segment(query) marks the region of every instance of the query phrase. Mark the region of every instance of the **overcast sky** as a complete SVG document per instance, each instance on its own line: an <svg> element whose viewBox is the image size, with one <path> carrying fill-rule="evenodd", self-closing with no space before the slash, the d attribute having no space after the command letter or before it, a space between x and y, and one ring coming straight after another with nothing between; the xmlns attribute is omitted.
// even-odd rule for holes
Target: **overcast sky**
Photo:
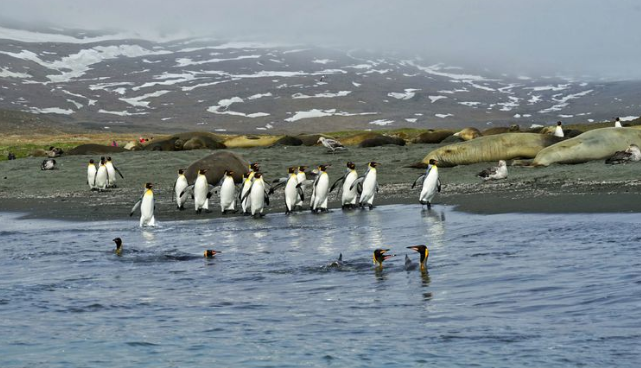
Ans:
<svg viewBox="0 0 641 368"><path fill-rule="evenodd" d="M217 38L299 43L323 46L377 49L389 52L399 51L412 55L423 55L428 62L444 61L453 64L478 66L513 73L583 75L613 79L641 79L641 0L348 0L225 0L2 0L1 19L38 24L46 22L62 26L96 29L115 28L139 32L182 33L213 36Z"/></svg>

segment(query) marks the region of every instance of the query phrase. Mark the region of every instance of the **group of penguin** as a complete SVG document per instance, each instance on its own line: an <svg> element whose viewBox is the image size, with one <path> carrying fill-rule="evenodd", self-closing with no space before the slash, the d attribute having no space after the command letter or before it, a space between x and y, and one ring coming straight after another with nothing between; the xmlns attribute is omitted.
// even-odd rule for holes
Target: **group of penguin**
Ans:
<svg viewBox="0 0 641 368"><path fill-rule="evenodd" d="M118 168L113 163L111 157L101 157L97 168L94 160L90 159L87 169L87 183L91 190L102 191L108 188L116 188L116 173L122 178L124 179L124 177Z"/></svg>
<svg viewBox="0 0 641 368"><path fill-rule="evenodd" d="M427 272L427 261L429 257L429 250L426 245L413 245L405 248L407 248L419 253L419 260L418 264L412 262L408 255L405 255L404 269L408 271L419 268L421 272ZM380 249L380 248L373 251L373 255L372 259L374 264L377 269L382 269L384 261L395 256L394 254L387 254L391 249ZM114 252L117 256L122 256L124 249L122 239L118 237L113 240L116 245ZM206 249L203 253L204 258L211 259L222 252L210 249ZM340 268L345 264L341 253L336 261L331 262L328 266Z"/></svg>

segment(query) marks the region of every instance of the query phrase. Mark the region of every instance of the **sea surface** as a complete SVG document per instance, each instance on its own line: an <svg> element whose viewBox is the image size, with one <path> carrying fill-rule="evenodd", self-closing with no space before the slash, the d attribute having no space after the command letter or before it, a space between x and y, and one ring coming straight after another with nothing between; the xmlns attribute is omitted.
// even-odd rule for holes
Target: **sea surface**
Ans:
<svg viewBox="0 0 641 368"><path fill-rule="evenodd" d="M67 222L48 220L18 220L15 214L0 214L0 367L298 367L302 366L369 367L639 367L641 360L641 231L639 214L526 214L474 215L439 206L428 212L415 205L388 205L369 211L342 212L337 209L327 214L270 214L262 220L237 217L159 223L155 229L140 230L137 219L99 222ZM405 253L416 263L419 255L405 247L424 243L430 248L429 273L404 270ZM377 248L389 248L394 255L378 271L372 264L372 251ZM115 236L124 239L123 256L113 254ZM214 259L203 259L205 248L222 252ZM340 267L328 266L342 253L345 263Z"/></svg>

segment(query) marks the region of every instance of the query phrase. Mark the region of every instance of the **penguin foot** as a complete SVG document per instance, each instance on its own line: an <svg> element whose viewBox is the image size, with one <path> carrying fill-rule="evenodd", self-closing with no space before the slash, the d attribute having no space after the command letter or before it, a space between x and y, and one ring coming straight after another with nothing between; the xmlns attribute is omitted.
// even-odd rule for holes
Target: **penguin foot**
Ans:
<svg viewBox="0 0 641 368"><path fill-rule="evenodd" d="M431 203L429 202L427 202L427 209L430 210L431 208Z"/></svg>
<svg viewBox="0 0 641 368"><path fill-rule="evenodd" d="M375 207L372 205L367 206L369 207L369 210L371 210Z"/></svg>
<svg viewBox="0 0 641 368"><path fill-rule="evenodd" d="M199 210L196 210L196 214L201 214L202 210L201 209L197 209Z"/></svg>
<svg viewBox="0 0 641 368"><path fill-rule="evenodd" d="M206 209L205 208L205 213L212 213L212 210Z"/></svg>

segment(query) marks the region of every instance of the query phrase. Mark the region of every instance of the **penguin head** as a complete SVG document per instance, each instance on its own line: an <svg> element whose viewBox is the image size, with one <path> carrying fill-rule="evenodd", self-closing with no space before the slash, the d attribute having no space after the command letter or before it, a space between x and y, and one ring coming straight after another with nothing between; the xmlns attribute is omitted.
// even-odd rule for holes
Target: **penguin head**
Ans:
<svg viewBox="0 0 641 368"><path fill-rule="evenodd" d="M256 174L255 172L254 178L257 179L261 179L262 175L262 174L257 172Z"/></svg>
<svg viewBox="0 0 641 368"><path fill-rule="evenodd" d="M221 252L214 250L213 250L208 249L204 251L204 257L207 258L212 258L217 254Z"/></svg>
<svg viewBox="0 0 641 368"><path fill-rule="evenodd" d="M290 174L294 174L296 171L296 167L289 167L288 169L288 173Z"/></svg>
<svg viewBox="0 0 641 368"><path fill-rule="evenodd" d="M420 260L421 268L425 268L425 265L429 256L429 249L424 245L416 245L412 246L406 248L411 249L421 254L420 255Z"/></svg>
<svg viewBox="0 0 641 368"><path fill-rule="evenodd" d="M438 160L434 159L430 159L429 162L430 165L436 165L438 164Z"/></svg>
<svg viewBox="0 0 641 368"><path fill-rule="evenodd" d="M92 159L90 159L89 162L89 164L94 164L94 160Z"/></svg>
<svg viewBox="0 0 641 368"><path fill-rule="evenodd" d="M234 173L234 171L232 170L225 170L224 175L225 176L232 176Z"/></svg>
<svg viewBox="0 0 641 368"><path fill-rule="evenodd" d="M331 164L321 164L323 165L319 165L318 170L322 172L324 172L328 169L327 168L331 167Z"/></svg>
<svg viewBox="0 0 641 368"><path fill-rule="evenodd" d="M390 250L388 249L376 249L373 253L373 261L378 267L382 267L384 261L394 256L395 255L390 255L386 254L384 254Z"/></svg>
<svg viewBox="0 0 641 368"><path fill-rule="evenodd" d="M369 162L368 165L370 167L375 168L381 164L373 161L371 162Z"/></svg>
<svg viewBox="0 0 641 368"><path fill-rule="evenodd" d="M121 238L118 237L114 239L113 240L116 245L116 249L113 251L118 255L122 253L122 242Z"/></svg>
<svg viewBox="0 0 641 368"><path fill-rule="evenodd" d="M557 126L562 126L562 122L560 121L558 121L557 124Z"/></svg>
<svg viewBox="0 0 641 368"><path fill-rule="evenodd" d="M106 158L107 162L111 162L112 161L111 157L107 157L107 160Z"/></svg>
<svg viewBox="0 0 641 368"><path fill-rule="evenodd" d="M299 166L298 169L299 172L304 173L305 171L308 167L306 166Z"/></svg>
<svg viewBox="0 0 641 368"><path fill-rule="evenodd" d="M205 175L207 171L207 169L199 169L198 172L199 175Z"/></svg>
<svg viewBox="0 0 641 368"><path fill-rule="evenodd" d="M350 161L349 163L348 161L346 165L348 169L353 170L355 169L355 165L354 163Z"/></svg>
<svg viewBox="0 0 641 368"><path fill-rule="evenodd" d="M145 188L147 189L151 189L153 188L153 184L149 182L145 184Z"/></svg>
<svg viewBox="0 0 641 368"><path fill-rule="evenodd" d="M103 155L100 159L101 161L105 161L105 157Z"/></svg>
<svg viewBox="0 0 641 368"><path fill-rule="evenodd" d="M178 172L179 175L183 175L184 173L184 169L179 169Z"/></svg>
<svg viewBox="0 0 641 368"><path fill-rule="evenodd" d="M252 172L245 172L247 173L243 173L242 177L244 178L242 179L248 179L250 177L251 173Z"/></svg>
<svg viewBox="0 0 641 368"><path fill-rule="evenodd" d="M249 166L249 170L251 171L258 172L260 170L259 163L254 162L256 163L251 163Z"/></svg>

